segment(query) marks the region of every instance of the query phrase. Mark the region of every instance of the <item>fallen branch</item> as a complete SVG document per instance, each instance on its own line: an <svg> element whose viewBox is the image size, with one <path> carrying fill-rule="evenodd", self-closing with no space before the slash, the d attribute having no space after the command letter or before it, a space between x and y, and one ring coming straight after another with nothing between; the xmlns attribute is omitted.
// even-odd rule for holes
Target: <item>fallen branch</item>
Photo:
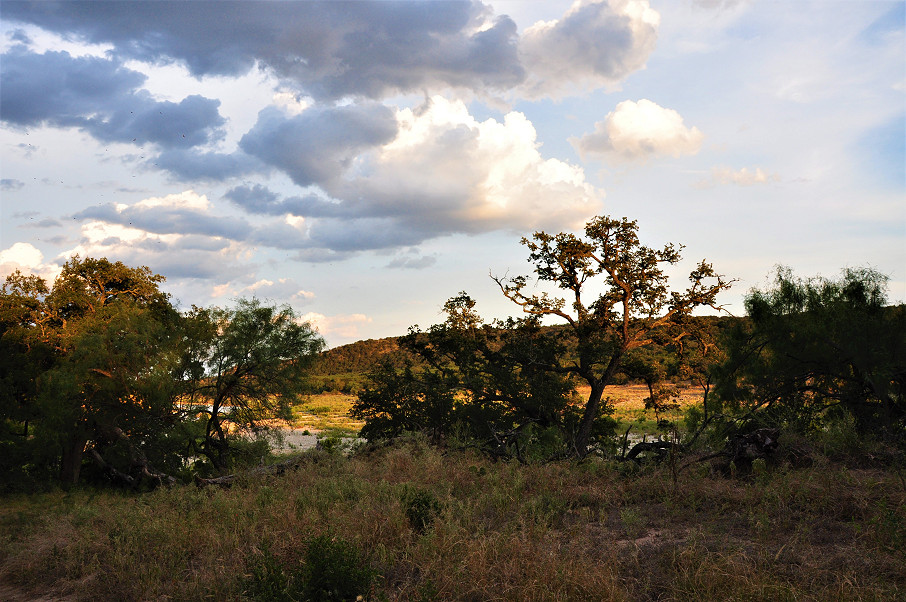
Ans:
<svg viewBox="0 0 906 602"><path fill-rule="evenodd" d="M302 461L309 454L303 453L295 455L275 464L259 466L244 472L209 478L203 478L195 476L195 484L199 487L205 487L209 485L215 485L225 488L230 488L235 480L241 476L263 476L274 475L278 476L284 474L287 470L296 469L301 465Z"/></svg>

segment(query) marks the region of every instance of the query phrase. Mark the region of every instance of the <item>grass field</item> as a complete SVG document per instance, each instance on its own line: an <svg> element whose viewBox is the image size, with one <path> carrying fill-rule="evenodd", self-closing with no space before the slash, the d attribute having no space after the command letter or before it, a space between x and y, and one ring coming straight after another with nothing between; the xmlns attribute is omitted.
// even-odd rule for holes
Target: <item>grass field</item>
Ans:
<svg viewBox="0 0 906 602"><path fill-rule="evenodd" d="M654 410L645 410L645 399L650 395L647 386L641 384L609 385L605 390L604 397L609 398L614 410L614 417L623 429L631 423L634 431L643 432L651 432L656 425L656 418ZM661 417L670 421L677 421L682 420L685 411L691 406L695 405L700 406L702 402L701 390L689 385L680 385L677 401L678 408L662 413ZM579 392L583 400L588 398L589 387L580 387Z"/></svg>
<svg viewBox="0 0 906 602"><path fill-rule="evenodd" d="M339 583L357 584L357 591L370 600L671 601L700 600L906 600L906 484L896 470L850 466L815 455L808 466L794 466L782 447L777 463L749 478L727 478L698 463L675 475L667 468L592 460L533 465L492 461L471 452L443 451L414 438L348 456L316 450L304 453L298 469L279 476L243 478L230 489L179 486L142 495L88 490L0 498L0 593L13 600L301 600L312 587L312 571L330 557L333 568L323 574Z"/></svg>
<svg viewBox="0 0 906 602"><path fill-rule="evenodd" d="M364 423L353 419L349 417L349 412L356 398L355 396L341 393L322 393L310 395L302 404L293 407L293 427L327 435L350 437L356 436Z"/></svg>
<svg viewBox="0 0 906 602"><path fill-rule="evenodd" d="M293 428L306 429L314 433L322 432L342 436L354 436L365 423L349 418L349 411L356 399L355 395L339 393L321 393L308 396L305 402L295 407L293 411ZM614 408L614 417L618 422L618 431L623 432L631 424L634 435L652 435L658 433L657 425L654 411L645 409L644 399L649 395L646 385L616 385L606 388L605 397L609 397ZM686 386L680 388L679 409L662 414L663 418L672 421L680 421L686 409L691 405L701 405L701 391L695 388ZM589 387L579 387L578 392L582 399L588 399Z"/></svg>

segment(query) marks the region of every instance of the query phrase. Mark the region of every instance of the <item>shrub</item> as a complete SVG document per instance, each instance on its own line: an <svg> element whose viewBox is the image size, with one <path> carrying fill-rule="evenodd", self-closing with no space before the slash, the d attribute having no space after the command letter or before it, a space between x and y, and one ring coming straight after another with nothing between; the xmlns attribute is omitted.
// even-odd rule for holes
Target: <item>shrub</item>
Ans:
<svg viewBox="0 0 906 602"><path fill-rule="evenodd" d="M360 551L356 545L339 537L324 534L313 539L309 543L301 573L302 581L301 593L303 600L318 602L356 600L359 595L367 598L377 574L375 570L369 566L367 557Z"/></svg>
<svg viewBox="0 0 906 602"><path fill-rule="evenodd" d="M441 506L439 502L432 492L421 489L411 489L407 488L404 492L402 500L405 506L405 512L408 520L412 528L419 533L423 533L430 527L441 510Z"/></svg>
<svg viewBox="0 0 906 602"><path fill-rule="evenodd" d="M261 545L261 555L251 563L250 574L246 579L244 594L252 599L270 602L320 602L347 601L368 598L377 572L368 565L368 558L360 552L356 545L336 536L324 534L309 540L303 564L297 568L288 568L270 552L270 545Z"/></svg>

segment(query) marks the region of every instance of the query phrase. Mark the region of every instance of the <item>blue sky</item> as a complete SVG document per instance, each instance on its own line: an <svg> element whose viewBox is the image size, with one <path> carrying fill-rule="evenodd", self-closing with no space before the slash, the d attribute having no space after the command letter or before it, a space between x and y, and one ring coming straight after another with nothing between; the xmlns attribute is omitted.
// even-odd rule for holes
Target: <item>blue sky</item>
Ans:
<svg viewBox="0 0 906 602"><path fill-rule="evenodd" d="M752 2L728 0L529 2L157 2L2 2L0 12L0 278L17 269L52 278L72 253L144 265L167 277L165 288L181 306L225 304L243 295L291 305L320 329L330 345L404 333L410 325L438 323L443 301L465 289L486 319L517 313L488 276L529 272L520 238L536 231L578 231L587 219L601 214L638 219L642 241L656 247L672 241L686 245L677 283L703 257L737 284L721 300L738 315L747 289L764 286L775 265L789 265L798 276L836 276L842 268L869 266L890 275L890 300L906 302L906 2Z"/></svg>

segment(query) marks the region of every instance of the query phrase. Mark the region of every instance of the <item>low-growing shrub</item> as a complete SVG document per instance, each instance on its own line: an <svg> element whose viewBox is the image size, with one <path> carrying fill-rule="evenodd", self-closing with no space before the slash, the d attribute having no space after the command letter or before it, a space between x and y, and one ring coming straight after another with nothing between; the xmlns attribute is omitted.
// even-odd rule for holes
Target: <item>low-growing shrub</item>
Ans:
<svg viewBox="0 0 906 602"><path fill-rule="evenodd" d="M303 600L315 602L342 601L356 600L359 595L366 599L370 596L372 584L377 576L377 572L369 566L368 558L359 549L356 545L332 534L325 534L315 538L309 542L301 572L302 584L300 591Z"/></svg>
<svg viewBox="0 0 906 602"><path fill-rule="evenodd" d="M372 585L378 573L369 566L368 559L355 544L329 533L315 537L308 542L303 562L297 566L287 566L271 553L269 545L264 544L249 564L250 573L245 582L244 594L252 599L270 602L342 602L356 600L367 600L370 596Z"/></svg>
<svg viewBox="0 0 906 602"><path fill-rule="evenodd" d="M402 498L405 508L406 516L412 528L419 533L423 533L431 526L441 509L440 503L432 492L422 489L417 489L405 488Z"/></svg>

